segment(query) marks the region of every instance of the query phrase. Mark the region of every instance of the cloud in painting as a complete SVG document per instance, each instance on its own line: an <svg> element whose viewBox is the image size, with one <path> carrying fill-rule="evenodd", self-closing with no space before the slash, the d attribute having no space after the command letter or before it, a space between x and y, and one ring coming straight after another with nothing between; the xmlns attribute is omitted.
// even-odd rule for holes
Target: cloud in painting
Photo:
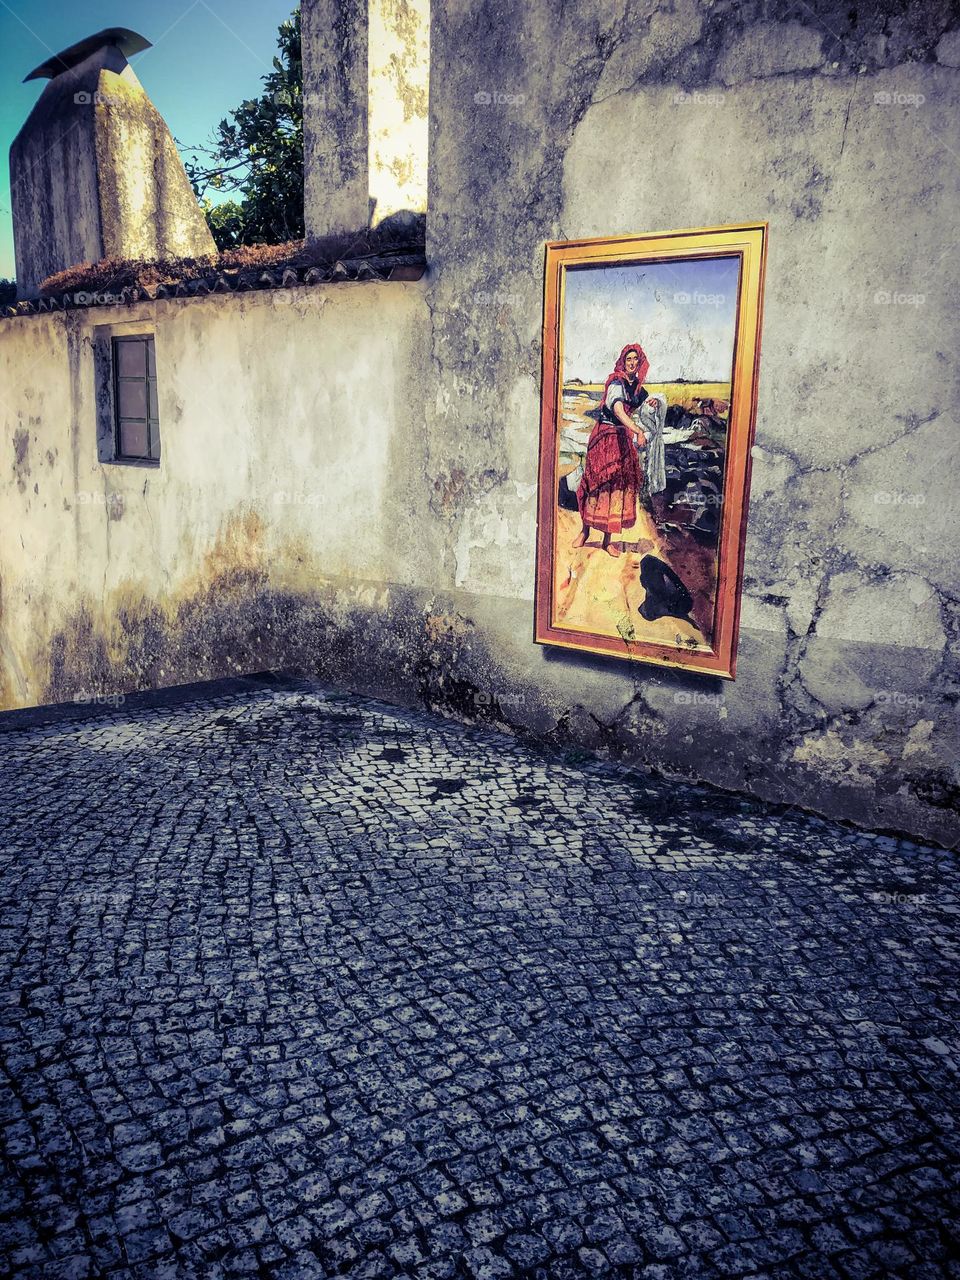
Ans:
<svg viewBox="0 0 960 1280"><path fill-rule="evenodd" d="M610 373L621 348L631 341L640 341L650 361L649 383L683 380L699 382L728 381L732 374L739 258L730 256L696 260L571 268L566 271L564 298L563 348L563 381L578 378L586 382L601 382Z"/></svg>

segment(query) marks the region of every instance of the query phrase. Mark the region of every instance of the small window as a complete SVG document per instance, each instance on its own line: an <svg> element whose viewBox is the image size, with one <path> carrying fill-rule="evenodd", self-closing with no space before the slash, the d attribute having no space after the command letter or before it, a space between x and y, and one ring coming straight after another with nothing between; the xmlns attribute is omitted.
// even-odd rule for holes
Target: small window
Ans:
<svg viewBox="0 0 960 1280"><path fill-rule="evenodd" d="M148 335L116 337L112 338L112 357L114 388L115 437L115 457L117 461L138 462L154 462L160 459L160 441L154 339Z"/></svg>

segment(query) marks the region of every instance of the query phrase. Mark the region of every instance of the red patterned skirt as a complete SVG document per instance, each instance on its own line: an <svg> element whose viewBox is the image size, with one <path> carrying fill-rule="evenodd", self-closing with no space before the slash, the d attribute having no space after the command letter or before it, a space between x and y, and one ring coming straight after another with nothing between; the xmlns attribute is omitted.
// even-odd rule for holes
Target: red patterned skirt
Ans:
<svg viewBox="0 0 960 1280"><path fill-rule="evenodd" d="M583 477L577 491L578 506L583 523L604 533L616 533L633 525L637 516L637 499L644 479L638 453L631 432L600 421L592 431L588 441Z"/></svg>

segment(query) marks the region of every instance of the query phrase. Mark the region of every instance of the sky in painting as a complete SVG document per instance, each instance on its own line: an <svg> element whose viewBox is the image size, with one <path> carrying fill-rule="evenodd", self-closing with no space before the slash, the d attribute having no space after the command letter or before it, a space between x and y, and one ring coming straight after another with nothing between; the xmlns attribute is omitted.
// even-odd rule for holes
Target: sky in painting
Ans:
<svg viewBox="0 0 960 1280"><path fill-rule="evenodd" d="M621 348L630 342L640 342L651 364L647 380L652 383L680 380L699 382L728 381L732 373L739 261L738 257L718 257L710 259L572 268L566 270L563 336L564 382L576 377L587 383L602 382L613 369Z"/></svg>
<svg viewBox="0 0 960 1280"><path fill-rule="evenodd" d="M48 81L21 82L34 67L83 38L110 26L130 27L152 42L153 47L133 56L130 64L176 139L188 147L208 142L217 123L245 100L258 95L277 49L277 29L296 7L294 0L125 0L71 0L0 0L0 137L3 157L0 161L0 278L15 276L7 156L10 145Z"/></svg>

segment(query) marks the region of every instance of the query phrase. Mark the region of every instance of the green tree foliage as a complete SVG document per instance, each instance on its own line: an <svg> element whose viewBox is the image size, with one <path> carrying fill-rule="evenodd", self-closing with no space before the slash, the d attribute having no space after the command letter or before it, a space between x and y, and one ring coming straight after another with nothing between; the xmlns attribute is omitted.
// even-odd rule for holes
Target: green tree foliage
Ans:
<svg viewBox="0 0 960 1280"><path fill-rule="evenodd" d="M184 163L196 194L201 203L217 247L222 250L244 244L277 243L304 237L301 24L299 6L278 30L278 55L273 58L273 70L263 77L264 90L258 98L244 102L217 126L211 146L189 149L195 154ZM209 194L214 191L236 193L231 199L215 203Z"/></svg>
<svg viewBox="0 0 960 1280"><path fill-rule="evenodd" d="M206 195L201 201L201 205L217 247L221 250L232 248L251 242L245 238L247 227L244 204L235 200L227 200L216 204Z"/></svg>

